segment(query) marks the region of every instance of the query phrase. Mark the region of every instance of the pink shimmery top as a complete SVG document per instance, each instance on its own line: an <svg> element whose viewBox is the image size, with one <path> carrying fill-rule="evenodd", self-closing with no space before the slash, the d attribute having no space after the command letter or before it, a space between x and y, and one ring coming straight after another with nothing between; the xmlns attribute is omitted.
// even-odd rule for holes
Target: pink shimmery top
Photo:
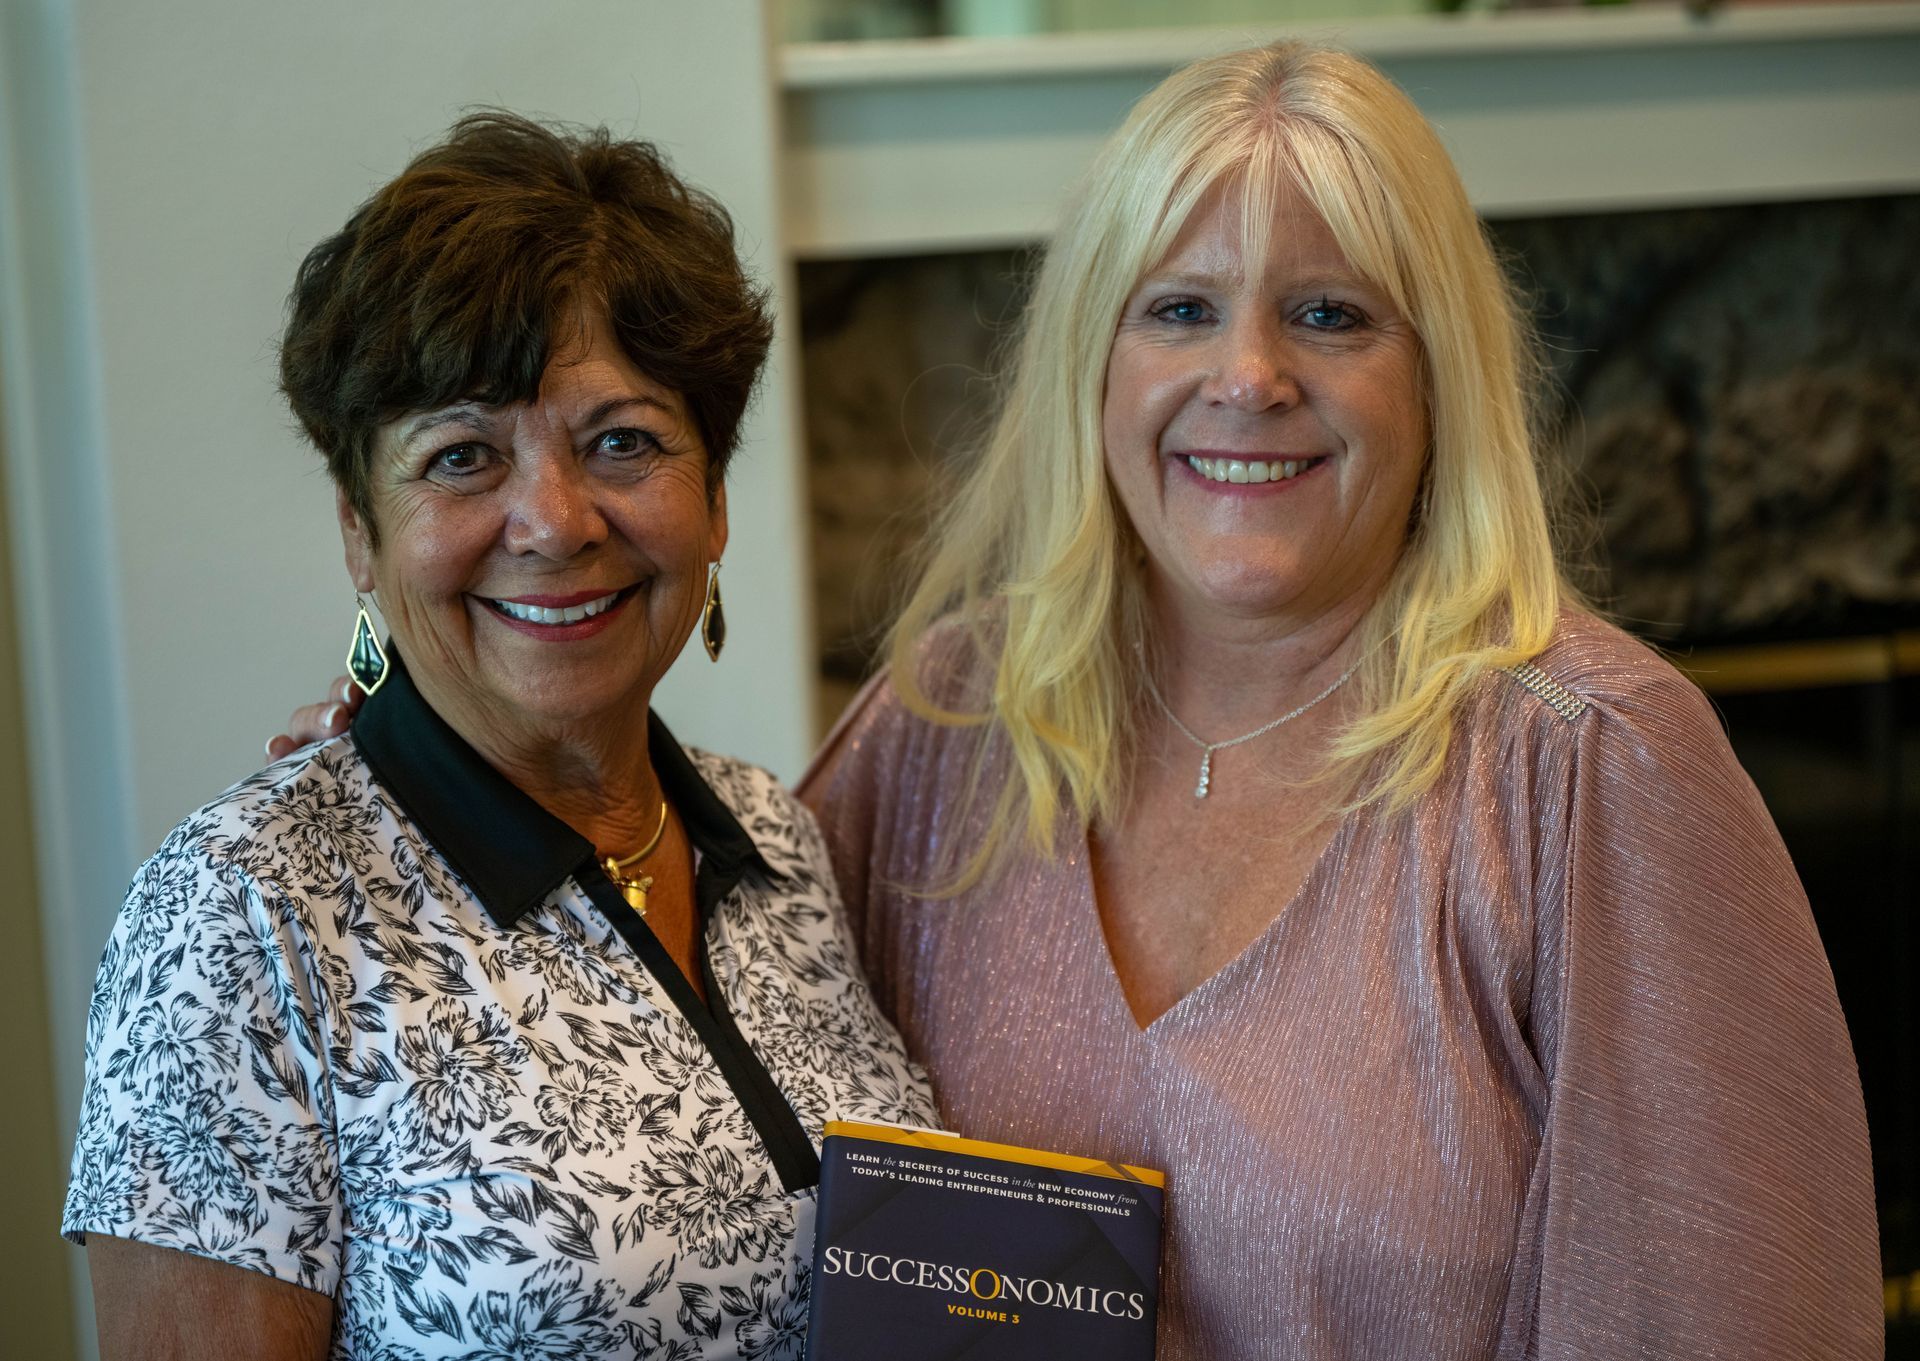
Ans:
<svg viewBox="0 0 1920 1361"><path fill-rule="evenodd" d="M930 1073L949 1123L966 1134L1166 1169L1170 1210L1163 1273L1159 1361L1271 1358L1861 1358L1881 1356L1881 1309L1870 1157L1855 1064L1820 943L1788 855L1701 694L1643 646L1589 617L1569 612L1554 643L1531 667L1487 677L1470 699L1444 777L1404 815L1349 815L1297 896L1243 953L1142 1031L1129 1012L1105 947L1082 836L1061 859L1026 856L995 881L949 901L915 896L949 837L973 845L963 794L980 729L939 728L908 714L883 676L867 687L826 745L800 791L821 819L876 993ZM951 629L926 649L936 697L971 700L985 681L960 631Z"/></svg>

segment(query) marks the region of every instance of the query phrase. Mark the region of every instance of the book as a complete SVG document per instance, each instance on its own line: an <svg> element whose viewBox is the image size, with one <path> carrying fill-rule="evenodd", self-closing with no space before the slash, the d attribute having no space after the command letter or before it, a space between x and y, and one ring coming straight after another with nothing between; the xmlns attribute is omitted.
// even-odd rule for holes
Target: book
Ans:
<svg viewBox="0 0 1920 1361"><path fill-rule="evenodd" d="M1095 1355L1102 1361L1152 1361L1165 1178L1157 1171L903 1127L832 1121L825 1125L814 1253L807 1357L812 1361L1055 1361Z"/></svg>

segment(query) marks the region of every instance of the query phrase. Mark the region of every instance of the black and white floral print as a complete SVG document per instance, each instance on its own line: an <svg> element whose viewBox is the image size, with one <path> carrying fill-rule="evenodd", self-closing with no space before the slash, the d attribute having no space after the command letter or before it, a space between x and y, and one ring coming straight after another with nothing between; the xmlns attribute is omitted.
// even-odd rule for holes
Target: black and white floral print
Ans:
<svg viewBox="0 0 1920 1361"><path fill-rule="evenodd" d="M804 1345L813 1192L788 1192L700 1035L573 879L508 926L498 925L378 782L349 739L291 755L185 821L138 873L103 959L89 1016L87 1087L62 1231L77 1242L94 1231L197 1252L336 1297L333 1357L372 1361L589 1361L599 1357L799 1361ZM818 831L808 814L764 771L691 752L696 769L751 838L766 868L742 878L715 911L706 940L714 977L733 1017L815 1141L826 1118L932 1122L927 1090L860 979Z"/></svg>

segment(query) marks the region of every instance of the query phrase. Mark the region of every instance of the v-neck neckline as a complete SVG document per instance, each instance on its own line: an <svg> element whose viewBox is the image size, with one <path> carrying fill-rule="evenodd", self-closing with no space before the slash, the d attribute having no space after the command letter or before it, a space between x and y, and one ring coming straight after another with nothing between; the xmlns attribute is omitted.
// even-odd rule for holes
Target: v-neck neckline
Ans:
<svg viewBox="0 0 1920 1361"><path fill-rule="evenodd" d="M1352 835L1361 812L1351 810L1340 817L1331 835L1320 849L1306 875L1280 910L1227 960L1180 995L1174 1002L1143 1024L1130 1004L1109 939L1094 877L1091 827L1084 828L1080 834L1077 859L1085 927L1092 932L1092 947L1099 957L1099 970L1111 1002L1137 1039L1151 1040L1173 1028L1179 1016L1198 1005L1194 998L1226 988L1232 978L1252 967L1249 961L1298 916L1300 905L1319 892L1337 852Z"/></svg>

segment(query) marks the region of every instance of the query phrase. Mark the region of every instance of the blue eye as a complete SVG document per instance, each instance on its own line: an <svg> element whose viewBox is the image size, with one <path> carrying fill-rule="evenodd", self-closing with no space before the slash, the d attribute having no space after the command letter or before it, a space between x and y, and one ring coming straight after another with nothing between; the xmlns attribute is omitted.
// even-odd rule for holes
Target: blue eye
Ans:
<svg viewBox="0 0 1920 1361"><path fill-rule="evenodd" d="M1330 331L1342 331L1351 329L1359 324L1362 318L1355 310L1344 304L1323 299L1306 308L1299 314L1300 318L1309 328Z"/></svg>
<svg viewBox="0 0 1920 1361"><path fill-rule="evenodd" d="M1195 324L1206 320L1207 310L1204 304L1198 300L1186 298L1172 298L1156 304L1148 312L1153 318L1183 324Z"/></svg>

